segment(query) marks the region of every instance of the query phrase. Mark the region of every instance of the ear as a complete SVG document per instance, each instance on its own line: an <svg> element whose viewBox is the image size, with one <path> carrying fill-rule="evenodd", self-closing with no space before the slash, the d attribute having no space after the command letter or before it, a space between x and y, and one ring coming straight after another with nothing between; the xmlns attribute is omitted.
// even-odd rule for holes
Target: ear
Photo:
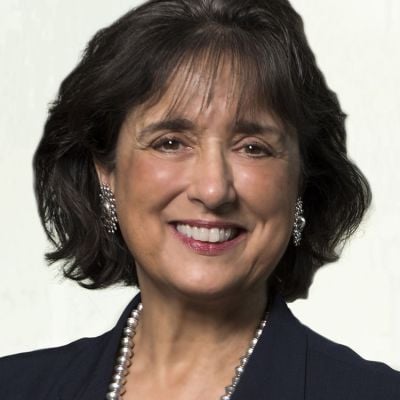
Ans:
<svg viewBox="0 0 400 400"><path fill-rule="evenodd" d="M113 192L114 190L114 175L113 171L111 171L98 161L99 160L93 159L94 163L97 174L99 181L100 184L106 184L110 187Z"/></svg>

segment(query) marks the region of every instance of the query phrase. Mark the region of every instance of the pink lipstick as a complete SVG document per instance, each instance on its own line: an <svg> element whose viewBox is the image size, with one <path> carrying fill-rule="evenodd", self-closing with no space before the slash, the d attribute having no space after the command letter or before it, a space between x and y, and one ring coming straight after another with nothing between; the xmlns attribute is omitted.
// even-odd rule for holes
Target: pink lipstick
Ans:
<svg viewBox="0 0 400 400"><path fill-rule="evenodd" d="M192 221L179 221L179 224L186 224L192 226L208 228L208 229L215 228L226 229L233 228L238 230L238 234L232 239L222 242L207 242L194 239L187 236L176 229L176 223L170 225L175 236L187 247L196 253L201 255L212 256L216 256L232 249L245 239L246 231L237 224L221 222L196 221L190 220Z"/></svg>

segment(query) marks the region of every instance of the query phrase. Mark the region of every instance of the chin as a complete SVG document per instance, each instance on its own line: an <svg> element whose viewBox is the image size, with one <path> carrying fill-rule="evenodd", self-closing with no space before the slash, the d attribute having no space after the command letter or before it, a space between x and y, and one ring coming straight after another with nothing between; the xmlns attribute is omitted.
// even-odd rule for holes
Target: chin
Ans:
<svg viewBox="0 0 400 400"><path fill-rule="evenodd" d="M170 282L168 289L176 293L180 296L193 302L203 302L220 300L234 296L239 296L240 291L240 287L245 285L240 280L210 279L210 275L204 278L206 279L189 279L187 278L181 281Z"/></svg>

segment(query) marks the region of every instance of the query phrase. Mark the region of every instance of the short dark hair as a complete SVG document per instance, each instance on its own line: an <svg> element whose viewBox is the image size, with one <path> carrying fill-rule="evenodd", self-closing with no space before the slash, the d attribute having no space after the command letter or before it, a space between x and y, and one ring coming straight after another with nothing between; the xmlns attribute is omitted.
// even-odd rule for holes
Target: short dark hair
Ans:
<svg viewBox="0 0 400 400"><path fill-rule="evenodd" d="M47 235L55 247L46 257L49 264L62 260L64 276L77 281L85 288L103 288L117 283L138 285L134 260L119 231L113 236L104 229L100 217L99 182L94 163L94 159L111 170L114 166L115 148L122 123L132 108L162 94L177 67L182 64L198 65L199 58L207 58L209 64L219 64L221 57L228 55L238 73L235 77L243 92L268 104L283 121L296 129L300 146L302 194L307 222L300 247L295 247L291 241L268 282L269 289L280 291L288 301L306 297L315 272L323 265L337 260L345 242L357 228L371 201L371 192L367 180L347 155L346 144L345 118L335 94L327 86L305 37L302 19L286 0L151 0L127 13L110 26L99 31L90 41L79 64L62 83L57 97L50 107L42 138L34 156L35 189L40 217Z"/></svg>

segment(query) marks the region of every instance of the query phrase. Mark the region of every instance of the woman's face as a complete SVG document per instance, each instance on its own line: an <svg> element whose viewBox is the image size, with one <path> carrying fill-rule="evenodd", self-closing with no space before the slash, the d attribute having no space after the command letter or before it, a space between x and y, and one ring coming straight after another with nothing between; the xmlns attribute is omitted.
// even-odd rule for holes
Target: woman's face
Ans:
<svg viewBox="0 0 400 400"><path fill-rule="evenodd" d="M207 106L202 105L204 95L201 88L187 89L183 106L167 115L175 91L174 82L160 101L150 107L142 106L131 113L122 126L116 150L116 168L110 173L100 172L101 180L110 185L115 195L120 229L126 243L135 259L141 288L160 288L173 291L192 298L216 298L240 291L266 287L265 283L286 249L292 231L299 176L299 152L295 134L285 131L281 122L266 110L246 114L245 110L237 117L235 102L228 101L230 80L222 73L213 89L211 100Z"/></svg>

